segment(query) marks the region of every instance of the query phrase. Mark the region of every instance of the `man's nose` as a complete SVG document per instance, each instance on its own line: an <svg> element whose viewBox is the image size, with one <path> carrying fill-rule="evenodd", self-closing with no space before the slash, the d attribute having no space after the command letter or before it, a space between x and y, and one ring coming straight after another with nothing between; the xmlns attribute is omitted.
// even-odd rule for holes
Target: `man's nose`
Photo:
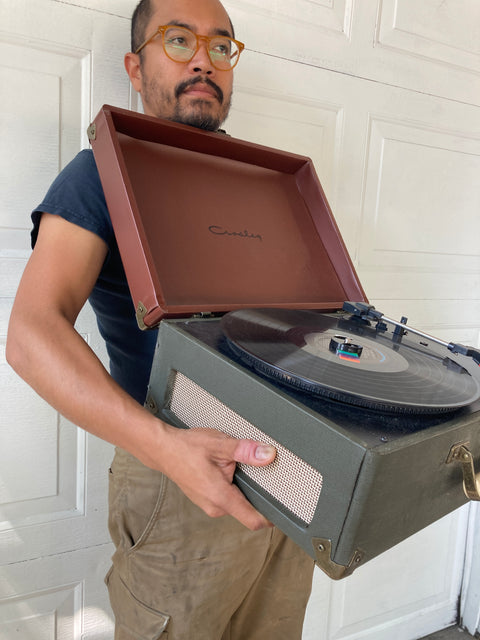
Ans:
<svg viewBox="0 0 480 640"><path fill-rule="evenodd" d="M191 69L197 73L202 72L210 75L214 72L215 68L212 63L209 56L208 51L208 40L199 36L198 39L199 45L198 49L193 57L189 63Z"/></svg>

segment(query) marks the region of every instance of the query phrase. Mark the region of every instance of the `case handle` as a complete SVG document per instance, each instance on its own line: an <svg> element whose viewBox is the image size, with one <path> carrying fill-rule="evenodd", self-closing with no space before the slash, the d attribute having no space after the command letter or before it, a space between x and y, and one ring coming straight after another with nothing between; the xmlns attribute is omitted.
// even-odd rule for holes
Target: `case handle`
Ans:
<svg viewBox="0 0 480 640"><path fill-rule="evenodd" d="M463 442L452 446L446 461L447 464L454 462L458 462L462 465L463 477L463 486L465 494L470 500L480 501L480 474L475 473L474 463L472 454L469 449L470 442Z"/></svg>

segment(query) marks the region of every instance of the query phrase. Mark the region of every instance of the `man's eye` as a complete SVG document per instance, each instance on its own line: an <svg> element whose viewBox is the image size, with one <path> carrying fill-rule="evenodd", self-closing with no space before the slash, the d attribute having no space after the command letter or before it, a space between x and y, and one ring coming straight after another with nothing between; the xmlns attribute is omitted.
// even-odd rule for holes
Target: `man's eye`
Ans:
<svg viewBox="0 0 480 640"><path fill-rule="evenodd" d="M230 53L230 47L226 44L216 44L212 47L211 51L216 55L221 56L228 56Z"/></svg>
<svg viewBox="0 0 480 640"><path fill-rule="evenodd" d="M167 44L175 46L186 46L186 42L184 37L180 36L175 36L177 37L170 38L167 42Z"/></svg>

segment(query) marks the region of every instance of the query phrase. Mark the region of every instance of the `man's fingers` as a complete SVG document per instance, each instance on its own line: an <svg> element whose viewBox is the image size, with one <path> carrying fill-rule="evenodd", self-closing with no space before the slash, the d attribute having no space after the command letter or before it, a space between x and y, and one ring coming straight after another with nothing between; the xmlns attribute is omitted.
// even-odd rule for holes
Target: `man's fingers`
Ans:
<svg viewBox="0 0 480 640"><path fill-rule="evenodd" d="M233 485L230 485L230 489L226 495L228 498L228 506L225 512L232 516L249 529L253 531L268 527L274 526L248 502L237 486Z"/></svg>
<svg viewBox="0 0 480 640"><path fill-rule="evenodd" d="M227 514L232 516L249 529L255 530L273 525L251 505L236 485L232 483L236 462L254 466L265 466L275 461L276 451L274 446L248 439L236 439L214 429L195 429L184 431L172 428L172 433L176 439L175 459L183 460L183 464L163 470L184 492L188 497L211 517L220 517Z"/></svg>

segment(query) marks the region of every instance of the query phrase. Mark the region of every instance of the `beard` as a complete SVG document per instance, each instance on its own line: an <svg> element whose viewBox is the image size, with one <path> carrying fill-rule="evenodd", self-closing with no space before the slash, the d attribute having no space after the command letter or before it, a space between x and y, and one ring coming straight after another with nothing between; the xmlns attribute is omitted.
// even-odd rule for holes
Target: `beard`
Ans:
<svg viewBox="0 0 480 640"><path fill-rule="evenodd" d="M185 124L209 131L217 131L227 117L231 104L231 94L225 97L221 88L208 78L197 77L181 83L175 87L173 93L161 87L160 83L154 78L147 79L143 85L142 99L154 112L157 117L165 118L178 123ZM201 81L215 91L216 100L214 104L209 100L204 100L200 98L185 101L181 99L185 90Z"/></svg>
<svg viewBox="0 0 480 640"><path fill-rule="evenodd" d="M183 107L177 102L170 120L176 122L193 126L208 131L217 131L227 116L216 116L211 113L211 104L207 101L199 99L191 100L188 107Z"/></svg>

